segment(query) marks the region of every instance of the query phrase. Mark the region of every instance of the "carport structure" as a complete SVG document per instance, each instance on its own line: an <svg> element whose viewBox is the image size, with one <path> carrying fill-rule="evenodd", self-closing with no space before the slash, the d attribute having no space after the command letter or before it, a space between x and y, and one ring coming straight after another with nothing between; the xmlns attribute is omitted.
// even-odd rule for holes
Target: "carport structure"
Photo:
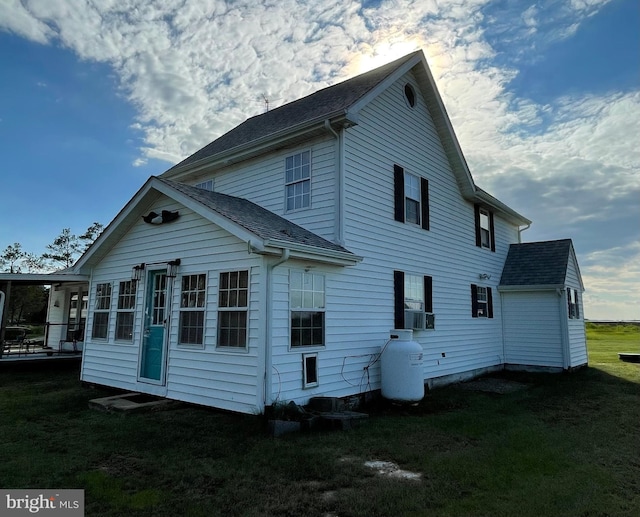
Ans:
<svg viewBox="0 0 640 517"><path fill-rule="evenodd" d="M21 273L0 273L0 344L0 360L14 359L16 355L22 359L34 359L57 356L63 353L79 353L82 349L87 308L89 280L88 276L69 273L64 270L58 272L45 274ZM17 353L9 347L5 348L5 332L8 325L8 309L13 287L35 285L50 286L46 320L44 341L42 345L31 349L20 348Z"/></svg>

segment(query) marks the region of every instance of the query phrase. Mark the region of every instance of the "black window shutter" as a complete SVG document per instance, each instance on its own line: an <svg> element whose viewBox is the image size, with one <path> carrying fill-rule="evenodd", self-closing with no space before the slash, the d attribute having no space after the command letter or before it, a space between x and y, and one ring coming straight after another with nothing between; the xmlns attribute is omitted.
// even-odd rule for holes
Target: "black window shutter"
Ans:
<svg viewBox="0 0 640 517"><path fill-rule="evenodd" d="M492 294L492 290L489 286L487 289L487 298L488 314L488 318L493 318L493 311Z"/></svg>
<svg viewBox="0 0 640 517"><path fill-rule="evenodd" d="M571 301L571 288L568 288L567 291L567 304L568 318L572 318Z"/></svg>
<svg viewBox="0 0 640 517"><path fill-rule="evenodd" d="M476 246L481 247L482 242L481 239L480 216L480 206L477 204L475 204L474 207L475 230L476 242Z"/></svg>
<svg viewBox="0 0 640 517"><path fill-rule="evenodd" d="M404 322L404 272L400 271L394 271L394 328L399 329L403 329L405 325Z"/></svg>
<svg viewBox="0 0 640 517"><path fill-rule="evenodd" d="M494 215L493 212L489 212L490 232L490 241L491 251L495 252L496 249L495 240Z"/></svg>
<svg viewBox="0 0 640 517"><path fill-rule="evenodd" d="M578 291L577 290L573 290L575 291L576 312L576 318L578 319L580 318L579 299Z"/></svg>
<svg viewBox="0 0 640 517"><path fill-rule="evenodd" d="M471 299L472 313L472 317L477 318L478 316L477 290L477 286L475 284L471 284Z"/></svg>
<svg viewBox="0 0 640 517"><path fill-rule="evenodd" d="M401 222L405 223L404 189L404 169L398 165L394 165L394 200L395 220Z"/></svg>
<svg viewBox="0 0 640 517"><path fill-rule="evenodd" d="M424 276L424 290L425 308L425 312L431 313L433 312L432 289L432 277L428 276Z"/></svg>
<svg viewBox="0 0 640 517"><path fill-rule="evenodd" d="M430 230L429 209L429 183L427 179L421 177L421 196L422 228L426 230Z"/></svg>

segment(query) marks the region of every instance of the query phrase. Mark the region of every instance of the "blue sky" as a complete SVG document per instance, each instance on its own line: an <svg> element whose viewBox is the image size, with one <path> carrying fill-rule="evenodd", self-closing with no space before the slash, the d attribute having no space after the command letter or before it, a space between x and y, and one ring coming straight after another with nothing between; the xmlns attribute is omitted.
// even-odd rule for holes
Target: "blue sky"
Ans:
<svg viewBox="0 0 640 517"><path fill-rule="evenodd" d="M0 5L0 148L3 158L0 181L0 249L19 241L25 250L38 254L67 226L78 235L96 220L107 225L150 175L156 175L247 118L263 111L263 94L273 108L420 48L424 49L476 183L535 222L523 237L529 241L572 237L587 289L584 299L586 316L593 319L640 319L640 124L640 8L636 0L551 0L529 3L518 0L472 0L452 2L429 0L334 1L208 0L105 0L101 2L49 0L7 0Z"/></svg>

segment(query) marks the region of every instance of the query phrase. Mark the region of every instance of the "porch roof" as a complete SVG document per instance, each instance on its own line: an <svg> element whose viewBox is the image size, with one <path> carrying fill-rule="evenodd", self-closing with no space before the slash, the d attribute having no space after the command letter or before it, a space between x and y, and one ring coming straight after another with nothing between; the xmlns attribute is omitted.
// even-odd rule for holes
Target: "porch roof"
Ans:
<svg viewBox="0 0 640 517"><path fill-rule="evenodd" d="M55 272L53 273L0 273L0 283L5 282L11 282L15 284L28 285L52 285L62 283L68 283L89 282L89 275L61 272Z"/></svg>

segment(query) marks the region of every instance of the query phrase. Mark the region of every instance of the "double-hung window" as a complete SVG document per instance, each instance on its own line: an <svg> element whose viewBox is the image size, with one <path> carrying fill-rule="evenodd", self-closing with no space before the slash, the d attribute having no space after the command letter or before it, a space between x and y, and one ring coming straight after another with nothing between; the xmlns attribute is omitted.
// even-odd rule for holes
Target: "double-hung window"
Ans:
<svg viewBox="0 0 640 517"><path fill-rule="evenodd" d="M432 298L433 282L431 276L425 276L409 274L402 271L394 271L394 324L396 329L409 329L422 330L435 328L435 319L433 313L433 303Z"/></svg>
<svg viewBox="0 0 640 517"><path fill-rule="evenodd" d="M92 334L92 338L101 339L107 339L108 337L109 314L111 302L111 283L98 283L96 286L96 296L94 308Z"/></svg>
<svg viewBox="0 0 640 517"><path fill-rule="evenodd" d="M395 220L401 222L415 224L426 230L430 229L429 202L429 183L427 179L408 172L398 165L394 165L394 184Z"/></svg>
<svg viewBox="0 0 640 517"><path fill-rule="evenodd" d="M290 331L291 347L316 346L324 346L325 328L325 275L299 271L290 271L290 299L291 321Z"/></svg>
<svg viewBox="0 0 640 517"><path fill-rule="evenodd" d="M480 286L473 284L471 286L472 317L477 318L493 318L492 290L490 287Z"/></svg>
<svg viewBox="0 0 640 517"><path fill-rule="evenodd" d="M310 151L305 151L287 157L285 161L285 186L286 210L291 211L309 207L311 203L311 155Z"/></svg>
<svg viewBox="0 0 640 517"><path fill-rule="evenodd" d="M249 291L249 271L221 272L219 280L218 323L218 335L217 342L219 347L247 348L248 303Z"/></svg>
<svg viewBox="0 0 640 517"><path fill-rule="evenodd" d="M181 282L179 329L179 344L194 345L202 345L204 336L205 305L206 283L206 274L195 274L193 275L183 275Z"/></svg>
<svg viewBox="0 0 640 517"><path fill-rule="evenodd" d="M132 280L119 282L119 286L117 307L116 320L116 331L115 339L121 341L133 341L134 318L134 314L136 294L136 283Z"/></svg>
<svg viewBox="0 0 640 517"><path fill-rule="evenodd" d="M494 252L496 248L495 241L494 214L491 211L476 204L474 207L475 225L476 237L476 246L489 249Z"/></svg>

